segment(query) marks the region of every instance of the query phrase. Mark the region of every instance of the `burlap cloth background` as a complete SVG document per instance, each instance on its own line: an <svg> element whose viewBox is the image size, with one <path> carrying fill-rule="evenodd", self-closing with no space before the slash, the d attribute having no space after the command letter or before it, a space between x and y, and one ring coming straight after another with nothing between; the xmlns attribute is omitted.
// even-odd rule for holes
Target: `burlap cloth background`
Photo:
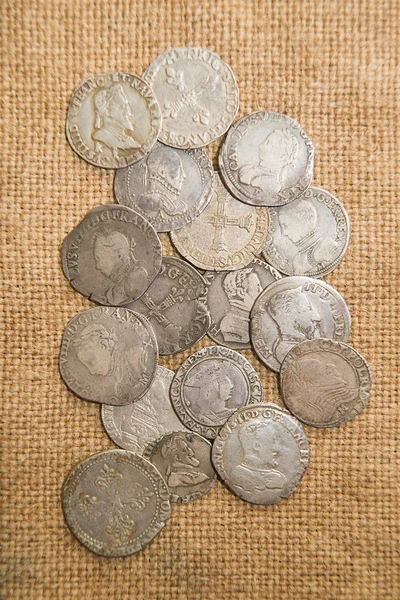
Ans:
<svg viewBox="0 0 400 600"><path fill-rule="evenodd" d="M4 381L1 418L3 499L1 508L3 576L2 597L28 599L248 599L256 598L344 600L399 598L399 513L397 448L399 443L398 354L398 173L400 166L399 41L400 7L396 0L226 1L209 0L139 1L27 1L2 2L2 161L3 172L1 209L3 289L0 299L3 320ZM242 94L239 115L263 108L280 111L297 119L315 142L317 153L315 183L335 193L346 205L352 223L352 241L344 262L326 279L345 296L353 317L351 342L369 361L374 374L374 389L369 408L353 422L336 430L319 431L308 427L312 462L297 493L278 507L256 508L239 500L218 483L206 498L186 506L174 506L171 521L146 550L131 558L108 560L91 554L74 539L64 523L60 502L60 486L72 466L91 454L114 446L102 429L97 405L78 399L66 389L57 372L60 337L71 316L91 306L64 279L60 265L60 247L64 237L92 206L113 201L113 173L88 165L71 151L64 134L66 108L72 91L84 77L117 69L140 74L163 49L192 44L213 49L233 66ZM246 353L263 378L267 399L279 402L276 376L262 367L251 352ZM188 354L210 342L205 340L190 351L160 362L175 370Z"/></svg>

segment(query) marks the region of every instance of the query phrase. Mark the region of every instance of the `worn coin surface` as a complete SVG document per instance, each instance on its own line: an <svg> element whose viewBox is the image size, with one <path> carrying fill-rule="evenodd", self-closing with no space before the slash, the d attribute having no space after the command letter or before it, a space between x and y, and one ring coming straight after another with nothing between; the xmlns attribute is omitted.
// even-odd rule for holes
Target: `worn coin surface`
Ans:
<svg viewBox="0 0 400 600"><path fill-rule="evenodd" d="M102 205L90 211L65 239L62 248L62 263L64 274L76 290L93 301L105 305L119 306L133 301L142 295L160 271L162 258L162 246L157 234L147 220L127 207L115 205Z"/></svg>
<svg viewBox="0 0 400 600"><path fill-rule="evenodd" d="M73 93L67 113L66 128L67 139L74 151L92 165L107 168L118 168L125 167L143 158L150 150L156 141L161 127L161 114L159 106L150 86L138 76L117 72L95 76L83 81Z"/></svg>
<svg viewBox="0 0 400 600"><path fill-rule="evenodd" d="M263 255L266 261L286 275L305 275L313 277L321 277L333 270L343 258L347 249L350 237L350 229L349 220L345 209L341 202L330 193L320 188L310 187L304 194L286 206L269 209L270 221L269 234L263 251Z"/></svg>
<svg viewBox="0 0 400 600"><path fill-rule="evenodd" d="M108 434L115 444L125 449L141 455L146 447L168 433L181 430L188 431L178 418L172 406L169 394L170 386L175 373L166 368L158 366L155 378L147 392L137 401L131 404L123 406L117 406L102 404L101 409L102 422Z"/></svg>
<svg viewBox="0 0 400 600"><path fill-rule="evenodd" d="M163 477L170 491L170 501L180 503L186 503L200 498L209 491L216 480L216 474L211 462L211 443L201 436L192 432L171 432L146 448L144 455L156 467Z"/></svg>
<svg viewBox="0 0 400 600"><path fill-rule="evenodd" d="M235 271L221 272L208 271L203 275L208 285L207 298L207 304L210 312L211 324L207 334L213 341L234 349L241 349L250 348L250 313L254 303L259 294L271 283L282 277L273 267L258 259L254 259L247 267Z"/></svg>
<svg viewBox="0 0 400 600"><path fill-rule="evenodd" d="M179 150L157 143L147 156L137 163L128 167L116 171L114 182L114 192L118 203L128 206L146 218L152 225L156 231L163 232L179 229L194 219L204 210L211 198L213 181L213 168L210 160L204 151L200 149L188 150Z"/></svg>
<svg viewBox="0 0 400 600"><path fill-rule="evenodd" d="M323 281L306 277L294 276L283 278L273 283L264 290L257 299L252 309L250 321L250 334L253 347L262 361L274 371L279 371L283 359L289 350L297 344L307 339L320 338L327 338L347 342L350 334L351 320L350 313L344 300L337 290Z"/></svg>
<svg viewBox="0 0 400 600"><path fill-rule="evenodd" d="M187 47L168 50L157 57L146 70L143 77L151 86L158 101L162 112L162 126L159 138L161 142L176 148L193 148L206 146L219 137L228 129L237 113L239 102L239 89L232 69L215 53L202 48Z"/></svg>
<svg viewBox="0 0 400 600"><path fill-rule="evenodd" d="M150 323L154 331L158 344L160 354L165 355L176 353L188 348L201 339L206 333L210 324L210 318L206 303L206 284L202 276L190 265L180 259L168 256L162 258L162 267L160 273L139 300L126 306L144 315Z"/></svg>
<svg viewBox="0 0 400 600"><path fill-rule="evenodd" d="M334 427L351 420L365 408L369 401L371 382L371 373L365 359L355 350L347 344L327 339L315 339L305 341L291 349L285 357L281 367L280 377L282 393L287 408L299 419L309 425L316 427Z"/></svg>
<svg viewBox="0 0 400 600"><path fill-rule="evenodd" d="M125 308L100 306L78 314L69 322L63 335L60 354L60 373L68 387L81 398L92 401L115 405L124 405L136 401L148 390L156 374L158 355L157 343L152 329L145 317Z"/></svg>
<svg viewBox="0 0 400 600"><path fill-rule="evenodd" d="M214 173L214 192L210 202L205 210L193 221L181 229L170 234L173 243L179 252L190 262L199 268L204 270L227 271L239 269L250 263L261 250L265 243L268 231L269 217L267 208L257 208L244 205L230 194L223 184L218 173Z"/></svg>
<svg viewBox="0 0 400 600"><path fill-rule="evenodd" d="M242 201L257 206L279 206L287 204L299 196L310 186L313 177L314 161L314 147L312 142L297 122L285 115L270 111L259 111L243 117L232 126L226 136L219 153L219 163L223 180L231 192Z"/></svg>
<svg viewBox="0 0 400 600"><path fill-rule="evenodd" d="M181 365L172 382L170 393L173 406L179 417L186 427L212 440L217 434L220 428L233 413L239 408L254 403L261 402L263 398L263 392L260 379L250 363L240 354L234 350L219 346L211 346L200 350L192 355Z"/></svg>
<svg viewBox="0 0 400 600"><path fill-rule="evenodd" d="M213 444L212 453L213 464L225 484L238 496L248 502L265 505L278 503L292 494L298 485L309 463L309 445L304 429L298 421L277 406L260 404L239 409L226 423L221 429Z"/></svg>
<svg viewBox="0 0 400 600"><path fill-rule="evenodd" d="M65 481L62 492L62 505L67 524L78 540L91 551L102 556L115 557L126 556L137 552L145 547L162 529L170 515L169 491L162 477L154 465L140 456L124 450L109 450L89 457L74 468Z"/></svg>

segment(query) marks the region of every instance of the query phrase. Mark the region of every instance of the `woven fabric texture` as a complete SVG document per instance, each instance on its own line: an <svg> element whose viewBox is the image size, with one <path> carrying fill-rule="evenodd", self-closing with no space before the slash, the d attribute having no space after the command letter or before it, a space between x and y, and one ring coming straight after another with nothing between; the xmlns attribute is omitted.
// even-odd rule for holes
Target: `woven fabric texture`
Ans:
<svg viewBox="0 0 400 600"><path fill-rule="evenodd" d="M1 317L2 376L1 477L2 597L9 599L161 599L264 599L380 600L400 598L398 460L399 421L399 234L398 176L400 160L400 4L392 0L202 0L15 0L2 3L1 137L2 141L1 230L2 270ZM279 506L257 508L236 498L219 482L205 498L190 505L173 506L172 517L163 531L143 552L121 560L94 556L74 539L64 522L60 500L61 486L71 467L91 454L114 447L101 426L98 405L80 400L67 390L58 373L58 355L62 331L71 317L92 305L73 290L61 272L60 250L63 239L93 206L113 202L113 172L92 167L73 153L65 138L65 118L69 97L79 82L90 75L116 70L139 74L165 48L199 44L219 53L234 69L240 88L240 116L259 109L277 110L298 120L315 143L317 153L314 183L336 194L348 210L353 231L346 259L325 279L343 294L354 318L350 343L369 360L375 380L369 408L352 422L332 431L307 428L311 450L311 464L298 491ZM264 368L251 351L244 352L262 377L266 399L281 404L276 375ZM174 370L194 351L211 343L207 338L190 350L159 362ZM166 254L174 253L166 235L162 235ZM217 142L207 151L215 158Z"/></svg>

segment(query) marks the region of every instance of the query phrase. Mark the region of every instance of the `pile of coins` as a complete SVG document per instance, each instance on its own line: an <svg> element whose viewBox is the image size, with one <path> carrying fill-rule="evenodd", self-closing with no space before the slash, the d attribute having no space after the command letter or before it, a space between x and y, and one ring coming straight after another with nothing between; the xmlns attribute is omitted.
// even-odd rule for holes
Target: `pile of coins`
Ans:
<svg viewBox="0 0 400 600"><path fill-rule="evenodd" d="M59 369L67 386L83 399L100 403L103 426L118 448L89 457L73 469L63 486L62 501L66 521L78 540L95 553L106 556L125 556L141 550L160 530L170 516L170 502L191 502L208 492L218 477L241 499L261 506L276 503L294 493L309 463L309 445L302 423L316 427L333 427L350 420L367 405L372 378L366 361L348 343L351 321L347 305L338 291L318 278L330 272L342 260L349 242L349 220L343 206L331 193L313 186L314 144L296 121L277 112L259 111L232 123L239 107L239 90L232 70L217 54L201 48L182 48L163 52L140 77L123 73L111 73L87 79L74 91L67 114L67 138L75 152L95 166L116 169L114 188L116 203L93 208L65 239L62 250L62 267L73 288L99 305L72 318L63 334ZM252 347L268 369L278 372L286 411L263 397L261 381L251 364L238 350ZM207 334L216 344L190 355L175 373L158 365L158 357L185 351ZM219 172L215 172L203 148L226 133L219 155ZM168 232L182 259L163 255L158 232Z"/></svg>

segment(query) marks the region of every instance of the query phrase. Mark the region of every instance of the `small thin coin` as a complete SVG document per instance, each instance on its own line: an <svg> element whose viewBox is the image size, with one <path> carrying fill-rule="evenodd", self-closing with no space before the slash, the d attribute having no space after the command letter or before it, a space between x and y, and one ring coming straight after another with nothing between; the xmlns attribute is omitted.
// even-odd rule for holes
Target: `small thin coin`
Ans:
<svg viewBox="0 0 400 600"><path fill-rule="evenodd" d="M187 428L209 439L213 439L227 419L238 409L249 404L261 402L263 397L262 385L258 376L252 366L242 355L235 351L221 346L211 346L200 350L192 355L183 363L173 379L170 392L173 407L181 420Z"/></svg>
<svg viewBox="0 0 400 600"><path fill-rule="evenodd" d="M121 557L136 553L145 547L161 530L170 516L169 492L163 478L153 464L141 457L125 450L109 450L89 457L74 468L65 481L62 492L62 504L66 521L74 536L91 551L99 555L109 557Z"/></svg>
<svg viewBox="0 0 400 600"><path fill-rule="evenodd" d="M281 367L280 378L283 397L286 405L290 412L303 422L314 427L335 427L351 420L359 414L368 404L371 386L371 372L365 359L355 350L350 346L344 343L325 339L314 339L305 341L291 349L285 357Z"/></svg>
<svg viewBox="0 0 400 600"><path fill-rule="evenodd" d="M100 306L78 314L69 322L63 335L60 354L60 373L67 386L80 397L87 400L114 405L124 405L134 402L146 393L155 377L158 359L157 343L151 327L145 317L125 308Z"/></svg>
<svg viewBox="0 0 400 600"><path fill-rule="evenodd" d="M313 143L298 123L288 116L273 111L260 111L245 116L236 122L227 133L219 153L219 163L223 179L231 193L245 203L257 206L278 206L285 205L301 195L310 186L313 177L314 161L314 148Z"/></svg>
<svg viewBox="0 0 400 600"><path fill-rule="evenodd" d="M290 496L298 486L309 463L309 445L304 429L298 421L277 406L259 404L239 409L225 424L214 441L212 451L213 464L223 481L237 496L248 502L265 505L275 504Z"/></svg>
<svg viewBox="0 0 400 600"><path fill-rule="evenodd" d="M146 448L144 455L158 470L163 477L169 489L171 502L184 503L190 502L200 498L208 492L216 481L216 474L211 462L211 443L194 432L172 432Z"/></svg>

